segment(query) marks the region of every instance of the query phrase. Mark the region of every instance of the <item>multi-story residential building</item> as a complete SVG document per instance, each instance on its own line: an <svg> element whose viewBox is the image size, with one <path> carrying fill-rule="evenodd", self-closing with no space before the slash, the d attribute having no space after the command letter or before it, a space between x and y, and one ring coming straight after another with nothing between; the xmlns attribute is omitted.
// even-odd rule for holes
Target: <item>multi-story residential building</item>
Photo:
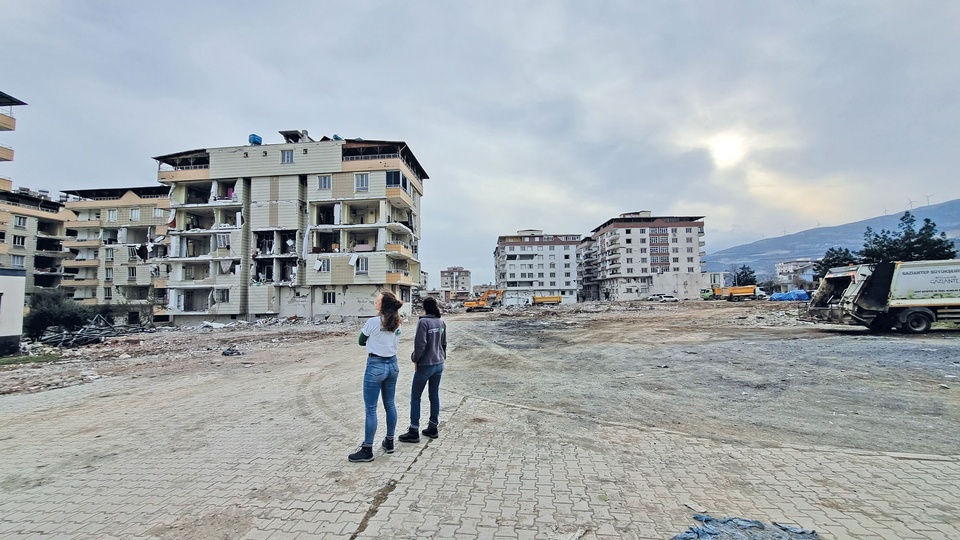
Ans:
<svg viewBox="0 0 960 540"><path fill-rule="evenodd" d="M25 299L28 303L32 295L37 289L58 287L64 274L63 261L71 255L62 245L64 222L72 215L58 202L51 200L47 192L20 188L14 190L10 179L0 179L0 266L25 270Z"/></svg>
<svg viewBox="0 0 960 540"><path fill-rule="evenodd" d="M648 211L622 214L605 222L593 230L590 239L580 243L580 264L582 273L580 296L586 299L613 300L634 300L644 298L654 293L668 294L683 298L699 298L702 289L709 286L709 275L702 273L704 224L701 216L654 216Z"/></svg>
<svg viewBox="0 0 960 540"><path fill-rule="evenodd" d="M532 296L561 296L563 303L573 303L577 301L577 247L581 239L580 235L545 235L542 230L519 230L516 235L506 235L498 237L497 246L494 252L495 264L496 288L505 290L503 301L505 305L523 304L531 301Z"/></svg>
<svg viewBox="0 0 960 540"><path fill-rule="evenodd" d="M446 291L450 291L454 293L461 291L472 291L471 271L460 266L452 266L440 271L441 280L440 289Z"/></svg>
<svg viewBox="0 0 960 540"><path fill-rule="evenodd" d="M168 187L157 185L145 187L88 189L64 191L66 208L72 212L72 217L66 223L66 239L63 244L73 256L62 263L67 274L60 287L71 290L73 299L87 305L112 305L116 314L125 316L127 324L137 324L142 321L167 322L169 318L166 312L166 281L169 270L166 239L169 208Z"/></svg>
<svg viewBox="0 0 960 540"><path fill-rule="evenodd" d="M169 229L171 274L167 284L168 306L175 324L268 316L324 318L331 316L362 317L375 314L374 302L381 291L391 291L405 302L404 312L408 314L412 288L422 275L417 251L421 232L420 207L424 180L429 178L406 143L401 141L347 140L324 137L316 142L304 131L281 131L284 143L261 145L259 136L251 136L249 145L193 150L155 157L159 165L158 180L170 187L171 216Z"/></svg>
<svg viewBox="0 0 960 540"><path fill-rule="evenodd" d="M817 279L816 272L816 261L809 258L802 258L789 261L780 262L775 265L775 269L777 276L777 292L786 292L799 289L809 290L815 288L815 283Z"/></svg>

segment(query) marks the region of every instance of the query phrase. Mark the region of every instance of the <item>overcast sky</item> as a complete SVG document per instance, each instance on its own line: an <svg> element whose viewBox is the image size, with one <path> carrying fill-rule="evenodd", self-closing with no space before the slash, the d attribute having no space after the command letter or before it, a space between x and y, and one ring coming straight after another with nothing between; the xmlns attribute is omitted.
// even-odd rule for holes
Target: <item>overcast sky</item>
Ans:
<svg viewBox="0 0 960 540"><path fill-rule="evenodd" d="M282 142L278 130L305 129L315 138L325 135L406 141L426 170L421 258L435 288L442 268L461 265L473 271L474 284L492 281L496 237L530 227L551 234L584 234L619 213L649 209L656 215L704 215L708 253L743 243L960 198L960 2L731 2L549 1L413 2L162 2L2 0L0 89L30 104L14 109L18 130L0 134L0 144L15 148L15 162L0 164L0 175L11 177L15 185L51 190L155 184L155 156L189 149L246 144L248 133L259 133L266 143Z"/></svg>

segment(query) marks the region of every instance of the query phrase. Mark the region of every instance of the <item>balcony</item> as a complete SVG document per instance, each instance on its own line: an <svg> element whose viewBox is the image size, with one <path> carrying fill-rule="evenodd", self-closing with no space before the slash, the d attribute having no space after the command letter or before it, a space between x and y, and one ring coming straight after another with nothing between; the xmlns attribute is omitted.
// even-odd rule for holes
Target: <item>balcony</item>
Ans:
<svg viewBox="0 0 960 540"><path fill-rule="evenodd" d="M408 271L404 270L388 270L386 274L386 283L391 284L412 285L413 281Z"/></svg>
<svg viewBox="0 0 960 540"><path fill-rule="evenodd" d="M390 243L385 245L388 256L395 258L413 258L413 254L411 249L408 245L400 243Z"/></svg>
<svg viewBox="0 0 960 540"><path fill-rule="evenodd" d="M61 281L61 287L71 287L75 288L82 287L92 287L98 285L99 281L96 277L75 277L71 278L66 275Z"/></svg>
<svg viewBox="0 0 960 540"><path fill-rule="evenodd" d="M14 152L11 148L4 146L0 145L0 161L12 161L14 156Z"/></svg>
<svg viewBox="0 0 960 540"><path fill-rule="evenodd" d="M91 239L70 239L62 241L62 246L65 248L73 248L96 247L103 245L102 240L95 238Z"/></svg>
<svg viewBox="0 0 960 540"><path fill-rule="evenodd" d="M413 202L411 196L401 188L397 187L386 187L386 197L389 202L400 208L413 208Z"/></svg>
<svg viewBox="0 0 960 540"><path fill-rule="evenodd" d="M91 267L99 267L100 263L99 259L70 259L62 261L62 267L74 268Z"/></svg>
<svg viewBox="0 0 960 540"><path fill-rule="evenodd" d="M210 180L209 166L191 166L189 167L180 167L175 170L160 170L158 173L158 181L162 183L187 181Z"/></svg>
<svg viewBox="0 0 960 540"><path fill-rule="evenodd" d="M14 131L16 128L16 120L13 116L0 112L0 131Z"/></svg>

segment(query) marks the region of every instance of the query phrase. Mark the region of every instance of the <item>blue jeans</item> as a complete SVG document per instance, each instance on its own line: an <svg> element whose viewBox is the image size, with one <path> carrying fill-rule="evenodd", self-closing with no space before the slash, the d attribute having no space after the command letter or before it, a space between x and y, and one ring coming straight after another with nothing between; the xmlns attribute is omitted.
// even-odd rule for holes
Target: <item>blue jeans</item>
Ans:
<svg viewBox="0 0 960 540"><path fill-rule="evenodd" d="M440 401L439 396L439 388L444 364L418 367L413 378L411 394L411 418L410 427L418 430L421 411L421 397L425 386L429 385L429 393L430 409L429 424L436 427L439 422Z"/></svg>
<svg viewBox="0 0 960 540"><path fill-rule="evenodd" d="M386 413L387 431L387 437L394 437L398 416L395 401L396 384L399 374L398 360L396 356L385 358L373 356L368 356L363 382L363 393L365 409L365 426L364 445L372 447L377 429L377 401L380 396Z"/></svg>

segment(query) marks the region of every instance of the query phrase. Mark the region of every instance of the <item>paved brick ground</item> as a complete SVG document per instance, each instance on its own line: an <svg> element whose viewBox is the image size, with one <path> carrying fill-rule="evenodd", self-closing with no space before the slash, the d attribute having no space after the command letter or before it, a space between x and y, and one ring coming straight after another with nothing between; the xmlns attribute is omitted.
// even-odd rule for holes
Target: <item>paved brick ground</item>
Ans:
<svg viewBox="0 0 960 540"><path fill-rule="evenodd" d="M823 538L960 539L960 456L896 455L815 447L757 447L722 443L682 434L599 423L446 392L442 438L399 446L392 456L379 452L374 463L350 464L345 459L362 429L360 386L315 363L288 362L277 366L230 367L191 375L103 379L90 384L35 394L0 396L0 538L442 538L539 539L668 538L694 524L690 505L704 507L710 514L792 523L818 530ZM401 430L406 407L401 405ZM401 390L398 404L408 398Z"/></svg>

